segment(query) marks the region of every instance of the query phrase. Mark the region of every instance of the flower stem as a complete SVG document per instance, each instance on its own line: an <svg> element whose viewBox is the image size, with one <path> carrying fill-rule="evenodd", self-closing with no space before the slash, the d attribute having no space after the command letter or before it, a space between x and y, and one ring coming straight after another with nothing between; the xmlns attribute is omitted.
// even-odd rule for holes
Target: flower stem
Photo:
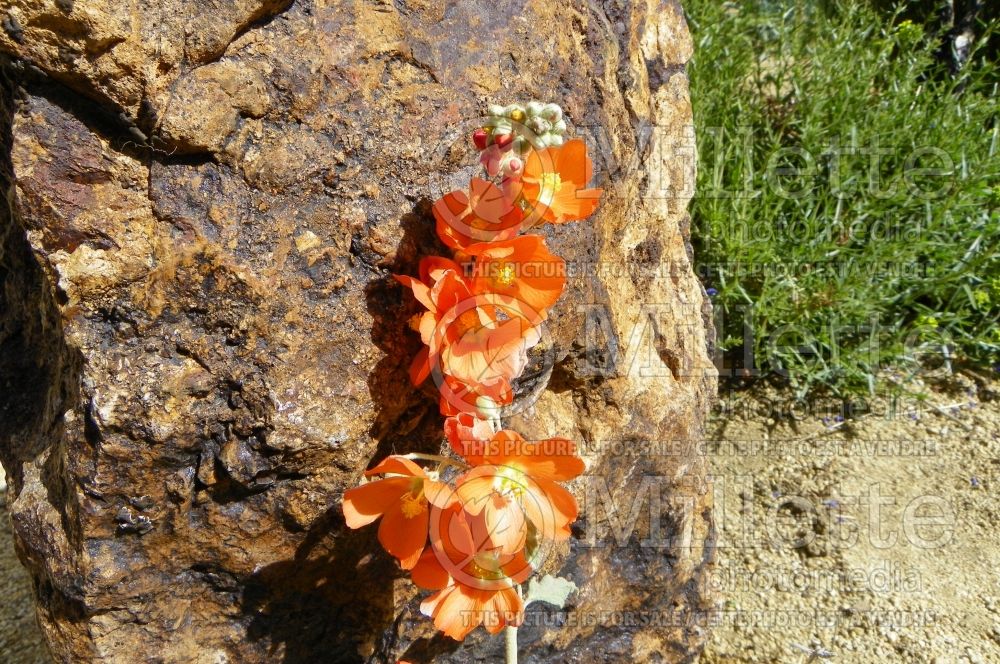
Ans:
<svg viewBox="0 0 1000 664"><path fill-rule="evenodd" d="M442 465L450 465L465 469L467 469L468 465L460 461L451 458L438 455L418 453L411 453L401 456L404 458L412 460L416 460L435 461Z"/></svg>
<svg viewBox="0 0 1000 664"><path fill-rule="evenodd" d="M507 626L504 631L505 633L505 660L506 664L517 664L518 660L517 637L517 627L513 626Z"/></svg>
<svg viewBox="0 0 1000 664"><path fill-rule="evenodd" d="M517 626L511 625L507 625L504 630L505 638L505 660L506 664L517 664L518 660L517 635ZM518 596L522 598L522 588L519 584L515 586Z"/></svg>

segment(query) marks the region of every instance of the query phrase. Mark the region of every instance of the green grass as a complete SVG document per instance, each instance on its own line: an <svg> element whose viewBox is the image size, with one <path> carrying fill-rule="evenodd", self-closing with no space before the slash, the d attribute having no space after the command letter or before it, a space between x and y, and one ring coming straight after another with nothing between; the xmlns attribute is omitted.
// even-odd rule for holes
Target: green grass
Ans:
<svg viewBox="0 0 1000 664"><path fill-rule="evenodd" d="M842 395L877 390L888 374L906 373L934 360L994 366L1000 359L1000 136L998 125L997 64L985 55L984 41L998 30L996 24L982 26L969 60L956 75L935 53L941 42L931 29L860 3L752 2L723 4L715 0L690 0L685 4L696 45L690 76L699 150L699 174L692 214L698 265L707 287L716 289L720 343L730 356L743 358L745 337L760 375L782 377L800 396L822 392Z"/></svg>

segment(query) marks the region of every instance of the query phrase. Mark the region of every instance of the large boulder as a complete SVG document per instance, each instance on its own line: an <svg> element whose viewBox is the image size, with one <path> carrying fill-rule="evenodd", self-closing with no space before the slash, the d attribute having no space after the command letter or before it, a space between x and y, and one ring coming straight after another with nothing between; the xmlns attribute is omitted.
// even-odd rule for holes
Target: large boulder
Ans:
<svg viewBox="0 0 1000 664"><path fill-rule="evenodd" d="M489 103L542 99L563 105L575 135L588 138L605 196L592 220L544 230L551 248L570 263L571 276L532 374L519 384L519 410L508 422L528 437L562 435L580 441L589 471L571 486L582 504L576 539L551 554L544 570L570 577L580 588L565 613L534 604L519 638L526 661L690 661L703 644L714 533L704 459L696 451L716 383L706 347L709 306L692 269L686 209L693 188L694 148L685 64L692 46L677 0L587 3L501 1L179 0L125 4L111 0L10 0L0 12L0 147L0 458L10 477L9 503L20 556L34 578L40 623L57 661L174 662L472 661L502 648L480 630L461 645L437 635L419 612L420 595L376 543L373 530L348 531L339 512L341 496L373 461L393 451L439 451L442 423L434 396L409 385L405 370L420 341L406 324L416 307L388 274L413 271L421 254L440 253L428 208L435 198L468 180L476 160L467 136Z"/></svg>

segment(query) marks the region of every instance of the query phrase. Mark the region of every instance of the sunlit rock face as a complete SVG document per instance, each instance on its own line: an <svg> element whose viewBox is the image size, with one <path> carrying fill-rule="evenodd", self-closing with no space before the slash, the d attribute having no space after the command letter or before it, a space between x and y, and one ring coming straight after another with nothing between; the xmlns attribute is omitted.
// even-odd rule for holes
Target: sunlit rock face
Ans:
<svg viewBox="0 0 1000 664"><path fill-rule="evenodd" d="M523 661L690 661L703 643L714 534L704 461L695 451L716 384L706 345L709 309L691 265L686 209L693 188L694 146L685 66L692 44L677 2L531 2L170 0L130 3L107 0L11 0L0 18L4 80L0 93L0 178L7 205L0 206L0 458L8 471L10 507L20 555L35 579L40 621L57 661L265 662L460 661L499 657L501 644L480 631L461 644L442 638L419 612L420 595L376 543L374 530L347 531L340 515L340 498L371 462L393 451L439 451L442 421L433 392L411 387L405 371L420 341L406 323L418 308L388 274L414 271L421 255L444 251L434 236L430 204L474 175L475 152L468 138L489 104L538 99L560 103L574 135L587 139L605 198L593 219L541 231L570 268L569 281L507 423L529 437L565 436L580 442L589 471L571 486L582 507L575 540L550 552L543 571L567 575L581 588L565 613L534 604L520 635Z"/></svg>

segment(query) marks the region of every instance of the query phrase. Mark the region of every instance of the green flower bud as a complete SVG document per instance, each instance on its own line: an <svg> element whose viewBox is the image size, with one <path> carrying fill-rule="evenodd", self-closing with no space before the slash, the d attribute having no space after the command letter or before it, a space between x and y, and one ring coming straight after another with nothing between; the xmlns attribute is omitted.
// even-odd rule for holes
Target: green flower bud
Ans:
<svg viewBox="0 0 1000 664"><path fill-rule="evenodd" d="M547 121L540 117L531 117L526 125L535 133L540 135L546 133L551 129L551 125Z"/></svg>
<svg viewBox="0 0 1000 664"><path fill-rule="evenodd" d="M500 105L494 104L490 104L488 107L488 111L490 116L499 117L504 114L504 107Z"/></svg>
<svg viewBox="0 0 1000 664"><path fill-rule="evenodd" d="M523 114L523 109L517 104L512 104L507 106L504 110L503 115L511 119L517 111L521 111Z"/></svg>
<svg viewBox="0 0 1000 664"><path fill-rule="evenodd" d="M520 154L525 154L531 149L531 145L527 138L523 136L517 136L513 142L513 148Z"/></svg>
<svg viewBox="0 0 1000 664"><path fill-rule="evenodd" d="M541 114L544 106L541 102L535 101L533 100L527 104L526 108L527 116L532 117L537 116Z"/></svg>
<svg viewBox="0 0 1000 664"><path fill-rule="evenodd" d="M503 117L491 118L488 125L493 128L495 134L507 134L512 133L513 129L511 121L508 118Z"/></svg>
<svg viewBox="0 0 1000 664"><path fill-rule="evenodd" d="M549 103L544 106L541 115L552 122L558 122L562 117L562 108L557 104L553 103Z"/></svg>
<svg viewBox="0 0 1000 664"><path fill-rule="evenodd" d="M553 127L553 131L561 135L566 132L567 128L566 123L564 119L560 119L555 123Z"/></svg>
<svg viewBox="0 0 1000 664"><path fill-rule="evenodd" d="M562 136L558 134L554 133L550 133L545 135L548 145L554 147L561 146L564 141Z"/></svg>

